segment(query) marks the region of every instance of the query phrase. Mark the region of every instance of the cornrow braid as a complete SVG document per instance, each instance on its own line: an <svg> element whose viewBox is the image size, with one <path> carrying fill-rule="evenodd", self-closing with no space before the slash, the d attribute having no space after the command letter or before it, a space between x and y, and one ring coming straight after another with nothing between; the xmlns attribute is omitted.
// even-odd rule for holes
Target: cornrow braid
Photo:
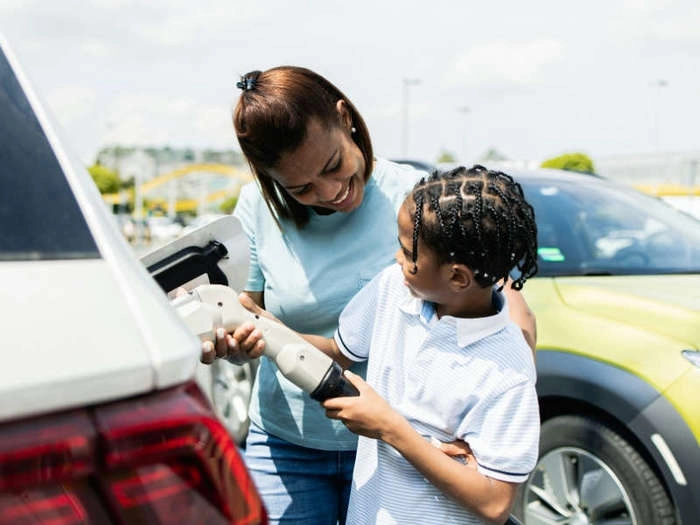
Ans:
<svg viewBox="0 0 700 525"><path fill-rule="evenodd" d="M417 263L418 245L419 233L422 221L424 197L424 191L414 191L412 195L415 203L414 221L414 225L412 239L412 258L413 266L410 271L410 273L415 275L417 272ZM425 183L425 179L424 177L416 184L421 185Z"/></svg>
<svg viewBox="0 0 700 525"><path fill-rule="evenodd" d="M526 280L537 273L537 231L533 209L525 199L521 186L510 176L502 172L489 170L482 166L476 165L470 169L461 167L445 172L434 171L427 179L423 179L414 187L412 195L416 206L414 213L413 252L414 271L416 264L419 238L436 253L440 263L453 262L464 264L472 269L475 278L481 286L490 286L502 279L505 284L514 273L511 285L514 289L521 289Z"/></svg>

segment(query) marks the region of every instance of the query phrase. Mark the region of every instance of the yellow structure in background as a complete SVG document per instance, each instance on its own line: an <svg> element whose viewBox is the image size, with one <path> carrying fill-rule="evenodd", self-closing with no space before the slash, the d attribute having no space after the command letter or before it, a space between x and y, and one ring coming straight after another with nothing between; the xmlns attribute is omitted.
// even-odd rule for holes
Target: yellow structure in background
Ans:
<svg viewBox="0 0 700 525"><path fill-rule="evenodd" d="M153 189L174 179L182 177L190 173L197 172L216 173L236 179L242 183L252 180L250 173L242 171L235 167L229 165L219 164L191 164L164 174L158 176L147 182L142 185L142 190L144 194Z"/></svg>
<svg viewBox="0 0 700 525"><path fill-rule="evenodd" d="M199 172L213 174L219 174L236 180L242 185L252 180L251 174L230 165L198 163L188 165L160 175L146 182L141 185L141 194L145 199L150 191L171 181L185 176L191 173ZM209 193L202 199L178 199L175 205L175 212L189 212L196 211L203 201L209 203L224 199L231 196L231 189L224 189ZM123 192L103 195L103 199L110 204L123 204L133 199L133 190L127 195ZM159 198L150 200L150 207L162 207L166 203L166 199Z"/></svg>
<svg viewBox="0 0 700 525"><path fill-rule="evenodd" d="M696 196L700 196L700 186L690 186L686 185L665 183L666 184L635 184L634 187L638 190L651 195L659 197L665 197Z"/></svg>

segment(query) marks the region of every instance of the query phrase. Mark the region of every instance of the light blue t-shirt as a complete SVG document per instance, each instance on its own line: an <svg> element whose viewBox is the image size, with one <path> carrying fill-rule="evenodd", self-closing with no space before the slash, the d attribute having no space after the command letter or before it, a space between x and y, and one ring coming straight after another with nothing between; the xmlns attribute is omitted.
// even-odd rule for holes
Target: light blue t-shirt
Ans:
<svg viewBox="0 0 700 525"><path fill-rule="evenodd" d="M242 190L234 214L240 220L249 240L251 257L249 279L245 290L263 291L266 309L290 327L300 332L332 337L337 325L339 314L352 297L379 272L393 261L398 246L397 213L405 197L419 179L427 174L409 167L377 158L371 178L366 185L362 205L352 212L320 215L312 211L309 223L299 231L291 221L282 221L283 234L276 224L255 183L248 184ZM338 421L328 419L321 405L279 373L274 363L262 356L251 400L250 419L269 433L298 445L323 450L354 450L358 439ZM367 364L361 363L351 369L364 377Z"/></svg>

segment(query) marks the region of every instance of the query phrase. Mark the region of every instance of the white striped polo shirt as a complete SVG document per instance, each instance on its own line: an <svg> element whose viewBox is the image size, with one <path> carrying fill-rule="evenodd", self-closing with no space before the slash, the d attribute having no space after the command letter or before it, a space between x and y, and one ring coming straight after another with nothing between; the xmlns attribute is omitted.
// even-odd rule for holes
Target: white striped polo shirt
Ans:
<svg viewBox="0 0 700 525"><path fill-rule="evenodd" d="M536 374L531 350L518 327L510 321L504 295L494 291L494 303L500 311L486 318L469 319L446 316L438 319L432 304L413 297L405 285L400 266L395 264L382 271L353 298L341 314L335 339L341 351L352 361L368 360L367 382L422 435L443 441L464 440L471 446L481 473L495 479L512 482L524 482L536 463L539 437L539 412L535 388ZM480 523L477 517L446 497L393 448L384 442L360 436L348 514L348 524L419 524Z"/></svg>

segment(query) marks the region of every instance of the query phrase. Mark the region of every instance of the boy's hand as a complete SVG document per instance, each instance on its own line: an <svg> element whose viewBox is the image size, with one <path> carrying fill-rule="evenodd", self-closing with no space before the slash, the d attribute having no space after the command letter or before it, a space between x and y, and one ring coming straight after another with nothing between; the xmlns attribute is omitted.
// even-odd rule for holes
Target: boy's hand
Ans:
<svg viewBox="0 0 700 525"><path fill-rule="evenodd" d="M329 399L323 402L322 406L326 409L326 417L342 421L348 429L357 434L376 439L382 439L383 435L399 426L404 418L397 412L369 385L359 376L346 369L344 375L360 392L359 397L341 397ZM463 457L466 466L473 469L477 468L475 457L468 443L460 440L449 442L437 442L436 446L445 454L452 457Z"/></svg>
<svg viewBox="0 0 700 525"><path fill-rule="evenodd" d="M370 438L379 439L403 418L358 375L346 370L343 375L360 391L360 396L331 398L321 404L326 410L326 417L342 421L350 431Z"/></svg>

